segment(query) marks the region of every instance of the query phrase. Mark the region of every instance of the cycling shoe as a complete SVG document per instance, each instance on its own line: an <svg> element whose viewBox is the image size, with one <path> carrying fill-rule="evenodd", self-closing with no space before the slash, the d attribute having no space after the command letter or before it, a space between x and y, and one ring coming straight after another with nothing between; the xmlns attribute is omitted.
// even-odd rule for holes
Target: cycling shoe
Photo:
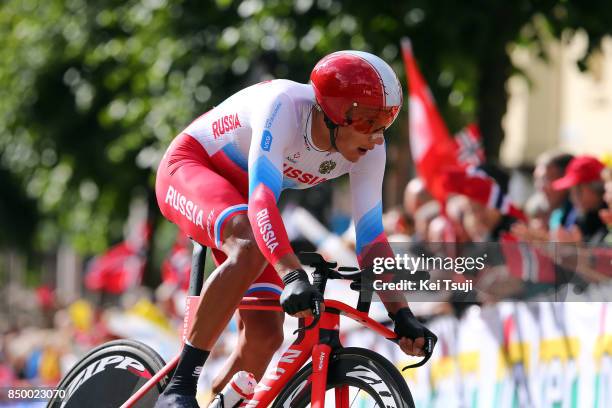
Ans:
<svg viewBox="0 0 612 408"><path fill-rule="evenodd" d="M174 393L169 394L161 393L154 407L155 408L199 408L199 406L195 396L178 394Z"/></svg>

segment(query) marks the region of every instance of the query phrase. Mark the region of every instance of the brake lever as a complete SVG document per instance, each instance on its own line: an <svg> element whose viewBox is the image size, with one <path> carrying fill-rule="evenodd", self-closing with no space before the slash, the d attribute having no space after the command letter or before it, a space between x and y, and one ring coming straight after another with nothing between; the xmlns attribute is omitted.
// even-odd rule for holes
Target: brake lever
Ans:
<svg viewBox="0 0 612 408"><path fill-rule="evenodd" d="M320 309L320 305L322 301L321 299L315 299L314 298L312 312L313 310L313 320L310 325L309 325L305 327L296 329L293 333L293 334L297 334L301 332L304 332L313 328L317 325L320 319L321 315Z"/></svg>
<svg viewBox="0 0 612 408"><path fill-rule="evenodd" d="M420 361L416 363L407 366L402 369L403 372L408 369L420 367L427 363L433 354L433 350L435 345L435 338L427 336L429 337L425 337L425 343L424 350L425 354L424 358ZM388 339L398 344L400 339L397 337L392 339Z"/></svg>

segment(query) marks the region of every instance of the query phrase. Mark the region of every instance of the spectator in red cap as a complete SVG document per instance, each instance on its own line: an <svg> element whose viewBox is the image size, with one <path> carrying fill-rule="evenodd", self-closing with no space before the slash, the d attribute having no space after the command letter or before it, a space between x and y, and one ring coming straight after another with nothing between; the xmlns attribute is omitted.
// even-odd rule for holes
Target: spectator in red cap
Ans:
<svg viewBox="0 0 612 408"><path fill-rule="evenodd" d="M607 228L599 216L599 210L607 208L604 199L604 185L601 175L604 165L597 159L591 156L577 156L570 162L563 177L553 182L552 187L558 191L570 189L570 198L577 212L576 226L568 229L562 227L553 232L553 239L559 242L583 242L595 244L603 242L607 232Z"/></svg>
<svg viewBox="0 0 612 408"><path fill-rule="evenodd" d="M607 235L602 239L598 241L596 246L592 245L577 245L577 259L575 262L575 271L579 273L583 279L589 282L597 282L608 281L612 275L612 270L609 265L612 265L612 167L602 169L601 176L603 181L605 190L603 198L607 206L599 210L599 216L603 223L607 228ZM568 260L561 258L559 261L572 265L573 259Z"/></svg>

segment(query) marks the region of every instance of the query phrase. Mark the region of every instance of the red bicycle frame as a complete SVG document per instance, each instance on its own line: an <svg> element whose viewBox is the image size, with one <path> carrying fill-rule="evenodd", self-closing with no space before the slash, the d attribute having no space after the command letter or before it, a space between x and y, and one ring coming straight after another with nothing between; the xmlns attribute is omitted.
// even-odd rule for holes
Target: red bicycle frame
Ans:
<svg viewBox="0 0 612 408"><path fill-rule="evenodd" d="M311 407L316 408L323 408L325 404L326 387L329 359L333 349L333 340L339 338L340 322L340 315L347 316L388 339L396 338L395 333L381 324L370 318L367 313L361 312L339 301L331 300L324 300L325 308L318 323L311 329L300 332L297 338L293 343L283 354L274 367L270 367L257 386L253 398L245 403L247 408L266 407L270 405L289 381L295 376L298 370L312 357L312 375L302 387L311 385ZM163 378L174 369L178 361L178 355L170 361L123 404L120 408L130 408ZM238 309L251 310L282 311L278 299L243 298ZM187 332L198 305L199 296L188 296L185 312L183 332L183 342L186 337ZM335 389L336 407L348 408L348 386L343 386ZM300 327L305 327L312 322L312 317L300 322Z"/></svg>

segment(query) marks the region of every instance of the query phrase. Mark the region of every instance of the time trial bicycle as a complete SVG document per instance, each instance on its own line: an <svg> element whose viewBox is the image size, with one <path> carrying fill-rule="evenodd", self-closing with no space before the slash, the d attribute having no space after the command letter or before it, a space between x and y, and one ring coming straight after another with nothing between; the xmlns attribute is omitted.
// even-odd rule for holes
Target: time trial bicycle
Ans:
<svg viewBox="0 0 612 408"><path fill-rule="evenodd" d="M325 306L323 312L318 301L313 306L313 317L299 320L298 336L273 367L269 368L257 386L253 397L242 405L249 408L264 407L317 408L330 407L347 408L351 407L412 408L414 403L407 384L395 366L381 355L371 350L357 347L343 347L340 341L340 315L346 316L391 341L398 342L396 333L368 316L373 293L362 289L362 271L356 268L338 267L336 263L326 261L318 253L302 253L298 255L302 264L313 267L313 284L323 295L328 279L343 279L351 281L351 289L359 291L357 309L337 300L322 300ZM152 407L167 384L178 361L178 355L167 363L152 349L144 344L130 340L116 340L104 344L91 351L72 368L58 385L58 390L65 390L64 398L50 400L47 408L103 408ZM183 328L183 342L196 311L203 282L206 248L194 242L189 294L187 298ZM245 310L283 311L277 299L242 298L239 308ZM406 368L422 366L431 356L436 339L426 338L424 359Z"/></svg>

